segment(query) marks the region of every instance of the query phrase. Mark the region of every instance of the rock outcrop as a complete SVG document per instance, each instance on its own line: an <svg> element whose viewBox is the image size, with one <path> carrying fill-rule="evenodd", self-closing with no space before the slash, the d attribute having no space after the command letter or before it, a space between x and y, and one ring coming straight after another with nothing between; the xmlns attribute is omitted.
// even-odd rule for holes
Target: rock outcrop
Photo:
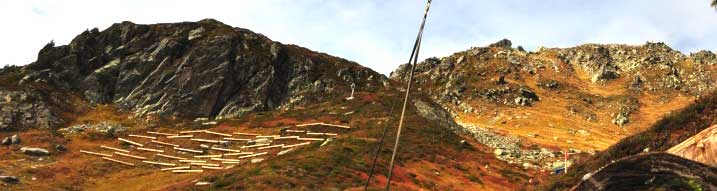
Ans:
<svg viewBox="0 0 717 191"><path fill-rule="evenodd" d="M30 91L4 89L0 88L0 98L2 99L0 102L0 130L20 130L28 128L40 128L47 129L55 126L61 122L56 115L52 112L51 107L43 96L36 92Z"/></svg>
<svg viewBox="0 0 717 191"><path fill-rule="evenodd" d="M272 41L263 35L239 28L234 28L214 20L208 19L196 22L143 25L126 22L115 24L103 31L93 29L84 32L71 41L70 45L58 46L51 42L39 52L38 60L23 69L21 84L40 82L71 91L78 92L93 103L114 103L123 109L135 112L139 115L154 114L193 117L225 117L240 116L248 112L272 110L289 107L311 101L320 101L332 94L341 94L349 90L349 85L355 83L360 91L372 91L383 87L386 81L384 76L350 61L315 52L293 45L286 45ZM37 105L37 110L43 109Z"/></svg>

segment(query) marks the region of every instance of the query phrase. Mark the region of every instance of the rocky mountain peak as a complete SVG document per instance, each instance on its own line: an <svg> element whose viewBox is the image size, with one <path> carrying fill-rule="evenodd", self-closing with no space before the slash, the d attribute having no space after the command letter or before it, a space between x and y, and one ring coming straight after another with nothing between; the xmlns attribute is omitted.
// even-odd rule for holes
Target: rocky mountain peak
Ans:
<svg viewBox="0 0 717 191"><path fill-rule="evenodd" d="M73 39L68 45L56 46L51 42L39 52L38 60L23 69L20 85L32 82L46 83L55 87L80 93L86 99L95 103L114 103L123 109L133 111L140 115L155 114L197 117L217 117L238 116L251 111L263 111L292 106L313 101L320 101L328 97L312 95L342 94L350 90L350 84L355 83L360 90L371 91L384 86L386 78L382 75L352 62L292 45L285 45L246 29L235 28L212 19L205 19L198 22L169 23L145 25L128 22L117 23L102 31L95 29L85 31Z"/></svg>

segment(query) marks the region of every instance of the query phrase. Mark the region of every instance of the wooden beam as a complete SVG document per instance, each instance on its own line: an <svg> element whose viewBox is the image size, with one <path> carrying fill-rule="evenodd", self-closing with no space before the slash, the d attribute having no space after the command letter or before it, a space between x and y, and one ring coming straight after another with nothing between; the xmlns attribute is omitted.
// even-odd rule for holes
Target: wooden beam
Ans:
<svg viewBox="0 0 717 191"><path fill-rule="evenodd" d="M188 165L193 166L220 166L220 164L206 163L191 163Z"/></svg>
<svg viewBox="0 0 717 191"><path fill-rule="evenodd" d="M207 130L206 130L203 132L210 134L218 135L227 137L231 137L232 136L231 134L227 134L223 133L215 132Z"/></svg>
<svg viewBox="0 0 717 191"><path fill-rule="evenodd" d="M259 136L262 134L248 133L236 132L232 134L238 135L253 136Z"/></svg>
<svg viewBox="0 0 717 191"><path fill-rule="evenodd" d="M218 140L199 139L194 138L189 140L199 142L211 143L213 143L217 144L222 142Z"/></svg>
<svg viewBox="0 0 717 191"><path fill-rule="evenodd" d="M200 173L204 171L202 170L173 170L170 172L177 173Z"/></svg>
<svg viewBox="0 0 717 191"><path fill-rule="evenodd" d="M128 153L131 151L122 149L106 146L102 145L99 147L112 150L122 152Z"/></svg>
<svg viewBox="0 0 717 191"><path fill-rule="evenodd" d="M338 134L334 133L324 133L325 135L330 136L338 136Z"/></svg>
<svg viewBox="0 0 717 191"><path fill-rule="evenodd" d="M178 147L174 147L175 151L176 150L187 152L198 153L200 154L204 152L202 151L197 150L182 148Z"/></svg>
<svg viewBox="0 0 717 191"><path fill-rule="evenodd" d="M184 170L189 169L192 167L190 166L181 166L177 167L173 167L160 169L161 171L165 171L180 170Z"/></svg>
<svg viewBox="0 0 717 191"><path fill-rule="evenodd" d="M158 156L172 159L181 160L186 160L186 158L179 157L175 156L167 155L158 153L158 154L155 155Z"/></svg>
<svg viewBox="0 0 717 191"><path fill-rule="evenodd" d="M138 143L127 139L122 138L118 138L118 140L131 144L136 146L143 147L143 144Z"/></svg>
<svg viewBox="0 0 717 191"><path fill-rule="evenodd" d="M206 166L201 166L201 168L206 169L217 170L221 170L225 168L220 167Z"/></svg>
<svg viewBox="0 0 717 191"><path fill-rule="evenodd" d="M286 130L286 132L291 133L304 133L307 131L305 130Z"/></svg>
<svg viewBox="0 0 717 191"><path fill-rule="evenodd" d="M218 154L220 155L195 155L194 158L220 158L224 155Z"/></svg>
<svg viewBox="0 0 717 191"><path fill-rule="evenodd" d="M207 161L203 160L179 160L179 162L186 163L204 163Z"/></svg>
<svg viewBox="0 0 717 191"><path fill-rule="evenodd" d="M177 138L193 138L193 135L174 135L172 136L167 136L166 138L170 139Z"/></svg>
<svg viewBox="0 0 717 191"><path fill-rule="evenodd" d="M144 163L156 165L167 166L176 166L176 164L170 163L165 163L159 162L149 161L143 160L145 161L141 161Z"/></svg>
<svg viewBox="0 0 717 191"><path fill-rule="evenodd" d="M282 147L285 145L283 144L279 144L277 145L273 145L262 147L256 148L259 150L267 149L272 148Z"/></svg>
<svg viewBox="0 0 717 191"><path fill-rule="evenodd" d="M221 161L221 164L238 164L242 163L240 162L236 161L238 162L230 161Z"/></svg>
<svg viewBox="0 0 717 191"><path fill-rule="evenodd" d="M350 129L351 127L343 125L330 124L318 122L319 123L311 123L296 125L296 127L313 126L319 126L317 125L324 126L337 127L339 128Z"/></svg>
<svg viewBox="0 0 717 191"><path fill-rule="evenodd" d="M146 160L147 158L145 157L133 155L125 153L117 152L115 152L115 154L123 156L137 159L142 160Z"/></svg>
<svg viewBox="0 0 717 191"><path fill-rule="evenodd" d="M169 143L155 140L151 140L152 143L155 143L163 145L175 147L179 147L181 145Z"/></svg>
<svg viewBox="0 0 717 191"><path fill-rule="evenodd" d="M112 155L108 154L99 153L93 152L88 151L80 150L80 153L82 153L94 155L106 157L112 157Z"/></svg>
<svg viewBox="0 0 717 191"><path fill-rule="evenodd" d="M307 132L306 135L324 135L324 133L317 133L311 132Z"/></svg>
<svg viewBox="0 0 717 191"><path fill-rule="evenodd" d="M203 130L190 130L186 131L180 131L180 134L184 134L195 133L201 133L205 131Z"/></svg>
<svg viewBox="0 0 717 191"><path fill-rule="evenodd" d="M148 131L145 133L157 135L168 136L178 136L178 134L164 133L158 132Z"/></svg>
<svg viewBox="0 0 717 191"><path fill-rule="evenodd" d="M158 152L161 153L165 152L163 150L153 149L141 147L137 148L139 150L154 152Z"/></svg>
<svg viewBox="0 0 717 191"><path fill-rule="evenodd" d="M131 134L127 136L132 137L143 138L150 139L154 140L158 138L154 137L141 135L137 135Z"/></svg>
<svg viewBox="0 0 717 191"><path fill-rule="evenodd" d="M324 139L322 138L297 138L297 140L304 141L324 141Z"/></svg>
<svg viewBox="0 0 717 191"><path fill-rule="evenodd" d="M232 156L241 155L245 155L254 154L254 152L240 152L238 153L226 153L222 155L227 156Z"/></svg>
<svg viewBox="0 0 717 191"><path fill-rule="evenodd" d="M258 153L250 155L242 156L238 157L238 159L248 158L264 155L268 153L269 152L261 152L263 153Z"/></svg>
<svg viewBox="0 0 717 191"><path fill-rule="evenodd" d="M239 162L241 161L236 159L232 159L216 158L211 158L211 160L218 161L228 161L235 162Z"/></svg>
<svg viewBox="0 0 717 191"><path fill-rule="evenodd" d="M119 160L114 159L107 157L102 157L102 159L118 163L130 166L135 166L134 164L127 162Z"/></svg>
<svg viewBox="0 0 717 191"><path fill-rule="evenodd" d="M298 136L288 136L284 137L278 137L274 138L275 140L284 139L297 139L301 137Z"/></svg>
<svg viewBox="0 0 717 191"><path fill-rule="evenodd" d="M291 145L286 145L281 148L291 148L301 146L310 144L312 142L302 142L304 143L300 143Z"/></svg>
<svg viewBox="0 0 717 191"><path fill-rule="evenodd" d="M278 137L280 137L280 135L259 135L255 137L258 138L273 138L271 139Z"/></svg>
<svg viewBox="0 0 717 191"><path fill-rule="evenodd" d="M243 146L241 147L242 149L245 148L251 148L258 147L267 146L271 144L254 144L256 145Z"/></svg>
<svg viewBox="0 0 717 191"><path fill-rule="evenodd" d="M251 141L251 139L235 138L230 138L226 137L228 138L223 138L223 140L232 141Z"/></svg>
<svg viewBox="0 0 717 191"><path fill-rule="evenodd" d="M212 147L211 149L220 151L229 152L241 152L240 150L230 149L222 148Z"/></svg>

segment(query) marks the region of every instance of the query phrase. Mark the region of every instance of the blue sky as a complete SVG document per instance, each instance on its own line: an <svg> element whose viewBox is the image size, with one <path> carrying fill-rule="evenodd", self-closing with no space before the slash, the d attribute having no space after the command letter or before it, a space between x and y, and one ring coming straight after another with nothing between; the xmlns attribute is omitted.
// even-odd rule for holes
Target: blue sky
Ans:
<svg viewBox="0 0 717 191"><path fill-rule="evenodd" d="M124 0L120 1L86 0L29 0L25 1L0 1L0 20L4 25L0 33L0 65L24 65L35 60L39 49L52 39L59 45L65 44L85 29L97 27L103 29L114 23L126 20L144 24L163 22L196 21L205 18L214 18L232 26L251 29L283 43L297 44L315 50L352 60L385 74L407 61L425 3L421 0L239 0L195 1L173 0ZM717 51L717 11L709 7L709 0L605 0L599 1L577 0L434 0L427 24L420 57L443 56L475 46L483 46L504 38L512 39L514 46L520 45L531 51L539 46L554 47L568 47L586 43L643 44L647 41L664 42L685 53L701 50Z"/></svg>

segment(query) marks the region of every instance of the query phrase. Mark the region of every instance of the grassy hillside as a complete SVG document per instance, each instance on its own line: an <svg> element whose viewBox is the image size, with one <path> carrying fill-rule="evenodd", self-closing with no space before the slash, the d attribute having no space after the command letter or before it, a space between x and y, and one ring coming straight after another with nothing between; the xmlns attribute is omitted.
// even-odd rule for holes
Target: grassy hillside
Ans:
<svg viewBox="0 0 717 191"><path fill-rule="evenodd" d="M709 95L701 98L694 103L681 110L673 112L659 121L647 131L633 135L624 139L602 152L598 153L594 156L581 159L577 163L566 176L555 177L542 188L545 190L563 190L574 186L584 174L591 172L607 164L613 160L641 153L646 148L650 148L650 151L665 151L671 147L678 144L713 124L717 123L717 96L713 95Z"/></svg>

